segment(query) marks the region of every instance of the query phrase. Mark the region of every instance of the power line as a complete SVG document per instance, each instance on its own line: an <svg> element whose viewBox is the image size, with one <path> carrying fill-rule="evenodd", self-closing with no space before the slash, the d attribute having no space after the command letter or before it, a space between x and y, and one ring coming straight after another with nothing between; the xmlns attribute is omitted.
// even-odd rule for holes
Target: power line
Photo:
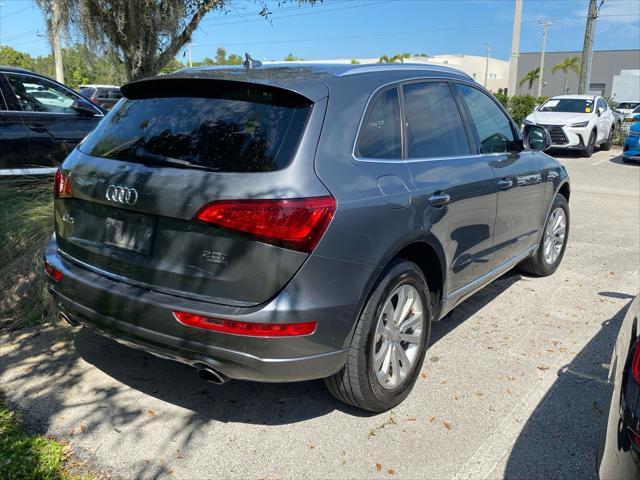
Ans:
<svg viewBox="0 0 640 480"><path fill-rule="evenodd" d="M22 12L27 10L31 10L32 8L32 6L29 6L22 8L6 14L0 16L0 19L4 19L11 16ZM8 0L3 0L6 1Z"/></svg>

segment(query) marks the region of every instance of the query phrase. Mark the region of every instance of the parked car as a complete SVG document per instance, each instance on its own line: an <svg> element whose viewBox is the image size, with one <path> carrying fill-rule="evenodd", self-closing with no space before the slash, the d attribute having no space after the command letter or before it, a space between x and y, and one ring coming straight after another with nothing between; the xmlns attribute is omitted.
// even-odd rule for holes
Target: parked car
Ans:
<svg viewBox="0 0 640 480"><path fill-rule="evenodd" d="M51 79L24 69L0 66L0 175L51 173L98 122L104 116L104 110L97 106L91 104L71 89Z"/></svg>
<svg viewBox="0 0 640 480"><path fill-rule="evenodd" d="M79 90L80 94L95 104L106 110L110 110L122 97L120 90L120 87L112 85L80 85Z"/></svg>
<svg viewBox="0 0 640 480"><path fill-rule="evenodd" d="M580 150L585 157L589 157L593 154L595 147L599 146L603 150L610 150L612 146L616 122L614 114L602 97L589 95L561 95L549 99L535 111L526 117L524 124L545 126L549 130L554 148Z"/></svg>
<svg viewBox="0 0 640 480"><path fill-rule="evenodd" d="M625 137L622 156L623 162L640 161L640 107L638 107L639 112L631 119L635 120L630 125Z"/></svg>
<svg viewBox="0 0 640 480"><path fill-rule="evenodd" d="M409 394L422 367L432 321L439 320L463 300L516 265L540 277L552 274L561 262L568 237L570 187L566 169L541 151L552 142L546 129L528 125L524 137L496 99L464 73L445 67L404 64L369 66L273 66L250 69L191 69L123 85L123 99L63 164L55 179L55 235L46 247L45 262L50 289L64 318L73 324L79 322L124 343L195 366L202 377L217 384L233 379L276 382L325 378L329 390L340 400L370 411L384 411L398 404Z"/></svg>
<svg viewBox="0 0 640 480"><path fill-rule="evenodd" d="M640 106L640 101L624 101L619 103L615 109L616 111L620 113L623 117L633 112L636 108Z"/></svg>
<svg viewBox="0 0 640 480"><path fill-rule="evenodd" d="M636 297L626 314L615 345L611 361L607 386L610 393L610 402L602 435L600 439L597 458L597 472L599 480L640 479L640 323L640 297Z"/></svg>

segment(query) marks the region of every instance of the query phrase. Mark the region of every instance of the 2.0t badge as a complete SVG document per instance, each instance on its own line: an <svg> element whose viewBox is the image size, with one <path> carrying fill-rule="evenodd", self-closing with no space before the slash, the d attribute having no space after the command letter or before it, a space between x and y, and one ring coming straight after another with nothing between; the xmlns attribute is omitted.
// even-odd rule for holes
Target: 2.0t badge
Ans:
<svg viewBox="0 0 640 480"><path fill-rule="evenodd" d="M105 197L107 200L125 205L131 206L137 203L139 196L137 190L134 188L112 184L108 188L106 192Z"/></svg>

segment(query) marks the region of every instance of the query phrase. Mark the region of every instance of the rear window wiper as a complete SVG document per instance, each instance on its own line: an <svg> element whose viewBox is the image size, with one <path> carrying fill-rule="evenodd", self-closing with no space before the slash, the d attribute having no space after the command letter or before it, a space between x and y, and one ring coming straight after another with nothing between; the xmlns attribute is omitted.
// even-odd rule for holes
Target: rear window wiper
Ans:
<svg viewBox="0 0 640 480"><path fill-rule="evenodd" d="M174 158L152 153L148 151L141 146L137 146L134 151L134 156L142 161L151 162L155 164L161 164L184 168L191 168L213 171L217 171L221 170L217 168L193 163L189 161Z"/></svg>

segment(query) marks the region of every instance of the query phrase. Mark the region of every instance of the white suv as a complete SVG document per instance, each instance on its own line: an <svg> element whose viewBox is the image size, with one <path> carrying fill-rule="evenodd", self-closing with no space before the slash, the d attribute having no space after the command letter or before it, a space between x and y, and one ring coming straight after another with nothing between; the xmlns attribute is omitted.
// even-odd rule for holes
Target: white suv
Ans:
<svg viewBox="0 0 640 480"><path fill-rule="evenodd" d="M547 128L551 136L553 148L562 148L580 150L584 156L589 157L593 154L595 146L599 146L603 150L609 150L612 145L615 126L615 117L612 110L602 97L590 95L561 95L549 99L526 118L524 123L540 125Z"/></svg>

